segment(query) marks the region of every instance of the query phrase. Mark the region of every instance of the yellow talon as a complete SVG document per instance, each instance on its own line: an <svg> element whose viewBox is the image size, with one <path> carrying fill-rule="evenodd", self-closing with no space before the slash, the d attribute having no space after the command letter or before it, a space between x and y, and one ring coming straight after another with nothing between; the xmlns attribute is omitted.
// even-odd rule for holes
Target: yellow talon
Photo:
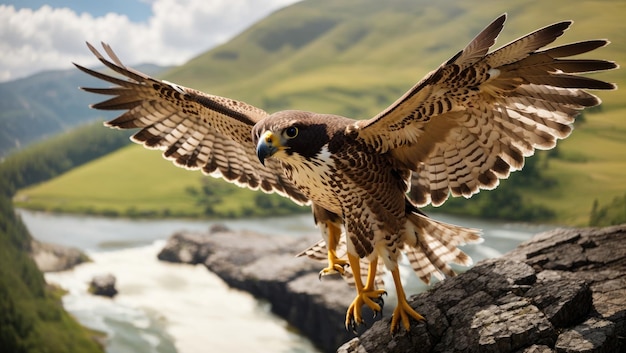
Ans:
<svg viewBox="0 0 626 353"><path fill-rule="evenodd" d="M358 293L353 301L349 307L347 311L346 318L346 327L355 326L363 323L362 314L362 307L365 303L370 309L376 313L380 313L382 309L381 305L374 301L374 299L378 301L383 294L387 294L385 290L365 290L365 288L362 292Z"/></svg>
<svg viewBox="0 0 626 353"><path fill-rule="evenodd" d="M329 249L328 252L328 267L322 269L319 273L320 280L322 276L331 275L339 273L343 276L346 273L344 268L348 263L345 259L341 259L336 256L336 251Z"/></svg>
<svg viewBox="0 0 626 353"><path fill-rule="evenodd" d="M362 306L367 305L376 315L382 312L382 304L384 304L381 297L387 291L380 289L378 290L374 288L375 284L375 280L377 263L377 259L376 259L369 263L367 282L364 287L361 279L359 258L348 253L348 259L354 275L355 284L357 291L357 295L348 308L345 321L346 329L352 328L354 332L357 326L363 323L362 312Z"/></svg>
<svg viewBox="0 0 626 353"><path fill-rule="evenodd" d="M408 304L404 290L400 280L399 269L397 268L392 271L391 270L397 293L398 304L394 310L391 322L390 329L391 334L395 333L399 326L401 321L406 331L410 331L410 318L420 321L425 320L423 316L418 313Z"/></svg>
<svg viewBox="0 0 626 353"><path fill-rule="evenodd" d="M337 257L336 251L337 245L339 241L339 237L341 236L341 229L336 226L335 224L330 221L325 223L328 229L327 249L328 263L328 267L322 269L319 273L320 280L322 276L330 275L339 273L343 276L345 272L344 268L348 263L345 259L341 259Z"/></svg>

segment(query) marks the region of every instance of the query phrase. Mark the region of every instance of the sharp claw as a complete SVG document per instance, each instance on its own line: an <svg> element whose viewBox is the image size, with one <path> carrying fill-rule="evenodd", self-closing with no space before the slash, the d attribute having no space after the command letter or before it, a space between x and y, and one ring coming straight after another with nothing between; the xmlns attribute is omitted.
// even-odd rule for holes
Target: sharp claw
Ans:
<svg viewBox="0 0 626 353"><path fill-rule="evenodd" d="M374 311L373 318L374 319L376 319L380 313L381 317L382 317L382 311Z"/></svg>
<svg viewBox="0 0 626 353"><path fill-rule="evenodd" d="M347 324L346 326L346 330L351 332L355 334L356 336L357 332L357 326L356 322L352 317Z"/></svg>
<svg viewBox="0 0 626 353"><path fill-rule="evenodd" d="M381 296L377 298L376 298L372 300L380 306L380 311L374 311L374 318L378 318L376 317L380 314L381 318L383 311L385 302L381 293ZM387 292L383 293L386 294L386 293Z"/></svg>
<svg viewBox="0 0 626 353"><path fill-rule="evenodd" d="M329 263L328 267L325 268L320 271L318 275L318 279L321 280L321 278L328 275L332 275L339 274L343 276L345 275L345 267L349 265L347 264L343 264L339 262L337 263Z"/></svg>
<svg viewBox="0 0 626 353"><path fill-rule="evenodd" d="M328 275L333 275L339 272L334 269L324 268L326 269L321 270L318 274L318 278L321 282L321 278Z"/></svg>
<svg viewBox="0 0 626 353"><path fill-rule="evenodd" d="M385 305L385 298L384 300L382 296L380 296L376 302L379 306L380 304L380 310L381 314L383 312L383 308Z"/></svg>

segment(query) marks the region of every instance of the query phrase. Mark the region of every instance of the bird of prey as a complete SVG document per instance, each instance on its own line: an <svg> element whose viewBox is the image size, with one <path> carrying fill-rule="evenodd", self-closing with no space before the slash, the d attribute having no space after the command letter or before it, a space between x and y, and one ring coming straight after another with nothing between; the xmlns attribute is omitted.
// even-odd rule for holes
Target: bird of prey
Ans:
<svg viewBox="0 0 626 353"><path fill-rule="evenodd" d="M506 16L502 15L492 22L462 50L426 76L396 101L377 115L367 120L357 120L335 115L293 110L270 113L237 100L216 96L150 77L125 66L107 45L103 46L110 59L106 59L93 46L87 45L101 62L125 78L118 78L77 65L84 72L114 84L112 88L83 88L90 92L114 97L91 106L97 109L126 111L105 125L125 129L141 129L131 138L146 147L163 150L164 157L185 168L196 169L248 188L279 193L301 204L311 204L317 224L321 226L328 252L328 266L322 273L342 272L346 260L338 258L335 250L344 229L348 262L353 273L357 294L346 314L346 328L362 324L362 306L366 305L376 312L381 311L383 289L376 287L376 272L380 260L391 273L399 300L390 323L392 333L402 326L410 331L410 321L424 319L408 303L400 278L398 263L401 253L406 253L416 274L426 282L433 275L439 277L455 275L448 263L469 264L471 260L457 246L480 239L479 231L442 223L427 216L417 208L427 204L442 205L450 195L469 197L483 189L493 189L513 171L521 169L525 159L537 149L549 149L571 133L575 116L584 108L597 105L601 100L584 89L611 90L615 85L578 74L617 68L611 61L570 58L607 45L607 40L589 40L544 49L570 26L570 20L541 28L489 53L503 27ZM367 277L363 282L359 262L363 258L369 263Z"/></svg>

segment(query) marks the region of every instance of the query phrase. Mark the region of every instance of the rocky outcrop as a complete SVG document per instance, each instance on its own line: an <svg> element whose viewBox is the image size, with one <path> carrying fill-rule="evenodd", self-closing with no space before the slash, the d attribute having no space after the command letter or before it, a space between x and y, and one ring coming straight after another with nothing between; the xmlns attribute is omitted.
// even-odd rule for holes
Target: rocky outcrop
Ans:
<svg viewBox="0 0 626 353"><path fill-rule="evenodd" d="M418 347L420 352L514 352L519 353L542 352L623 352L626 347L626 225L601 229L562 229L540 234L500 258L483 261L465 273L435 285L431 290L413 297L410 304L426 317L426 321L412 324L410 333L402 332L392 337L389 333L389 318L379 321L363 334L340 347L338 352L415 352Z"/></svg>
<svg viewBox="0 0 626 353"><path fill-rule="evenodd" d="M175 234L159 257L178 262L202 263L232 286L247 291L270 302L274 312L286 319L325 351L335 351L342 342L350 340L339 348L338 352L514 352L519 353L544 352L624 352L626 331L626 226L598 229L562 229L540 234L501 258L482 261L463 274L434 285L430 291L411 297L411 305L427 319L423 322L413 322L410 332L401 331L392 337L389 332L389 316L368 325L369 329L356 338L346 332L343 323L346 309L354 295L353 290L340 280L316 280L320 264L292 256L317 239L316 235L308 239L268 236L251 233L218 232L211 234Z"/></svg>
<svg viewBox="0 0 626 353"><path fill-rule="evenodd" d="M116 282L116 278L111 274L100 275L94 276L89 284L89 288L88 291L93 294L96 295L108 297L114 297L118 292L115 286Z"/></svg>
<svg viewBox="0 0 626 353"><path fill-rule="evenodd" d="M76 248L68 247L60 245L40 242L32 239L31 246L31 255L41 272L55 272L68 270L82 263L90 261L89 257L80 250Z"/></svg>

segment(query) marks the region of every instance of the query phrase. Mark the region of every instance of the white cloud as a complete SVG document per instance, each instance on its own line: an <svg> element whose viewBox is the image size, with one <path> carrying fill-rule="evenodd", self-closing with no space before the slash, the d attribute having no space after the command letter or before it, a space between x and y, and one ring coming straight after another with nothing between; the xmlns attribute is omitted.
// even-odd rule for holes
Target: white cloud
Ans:
<svg viewBox="0 0 626 353"><path fill-rule="evenodd" d="M69 68L72 61L87 65L95 65L96 61L83 43L86 41L97 44L101 41L109 43L125 63L132 64L148 62L166 65L178 65L216 45L227 40L269 13L298 0L183 0L151 0L152 16L147 22L132 22L125 14L109 13L98 18L86 13L79 14L70 9L45 6L38 9L16 9L12 6L0 5L0 81L6 81L29 75L42 70Z"/></svg>

